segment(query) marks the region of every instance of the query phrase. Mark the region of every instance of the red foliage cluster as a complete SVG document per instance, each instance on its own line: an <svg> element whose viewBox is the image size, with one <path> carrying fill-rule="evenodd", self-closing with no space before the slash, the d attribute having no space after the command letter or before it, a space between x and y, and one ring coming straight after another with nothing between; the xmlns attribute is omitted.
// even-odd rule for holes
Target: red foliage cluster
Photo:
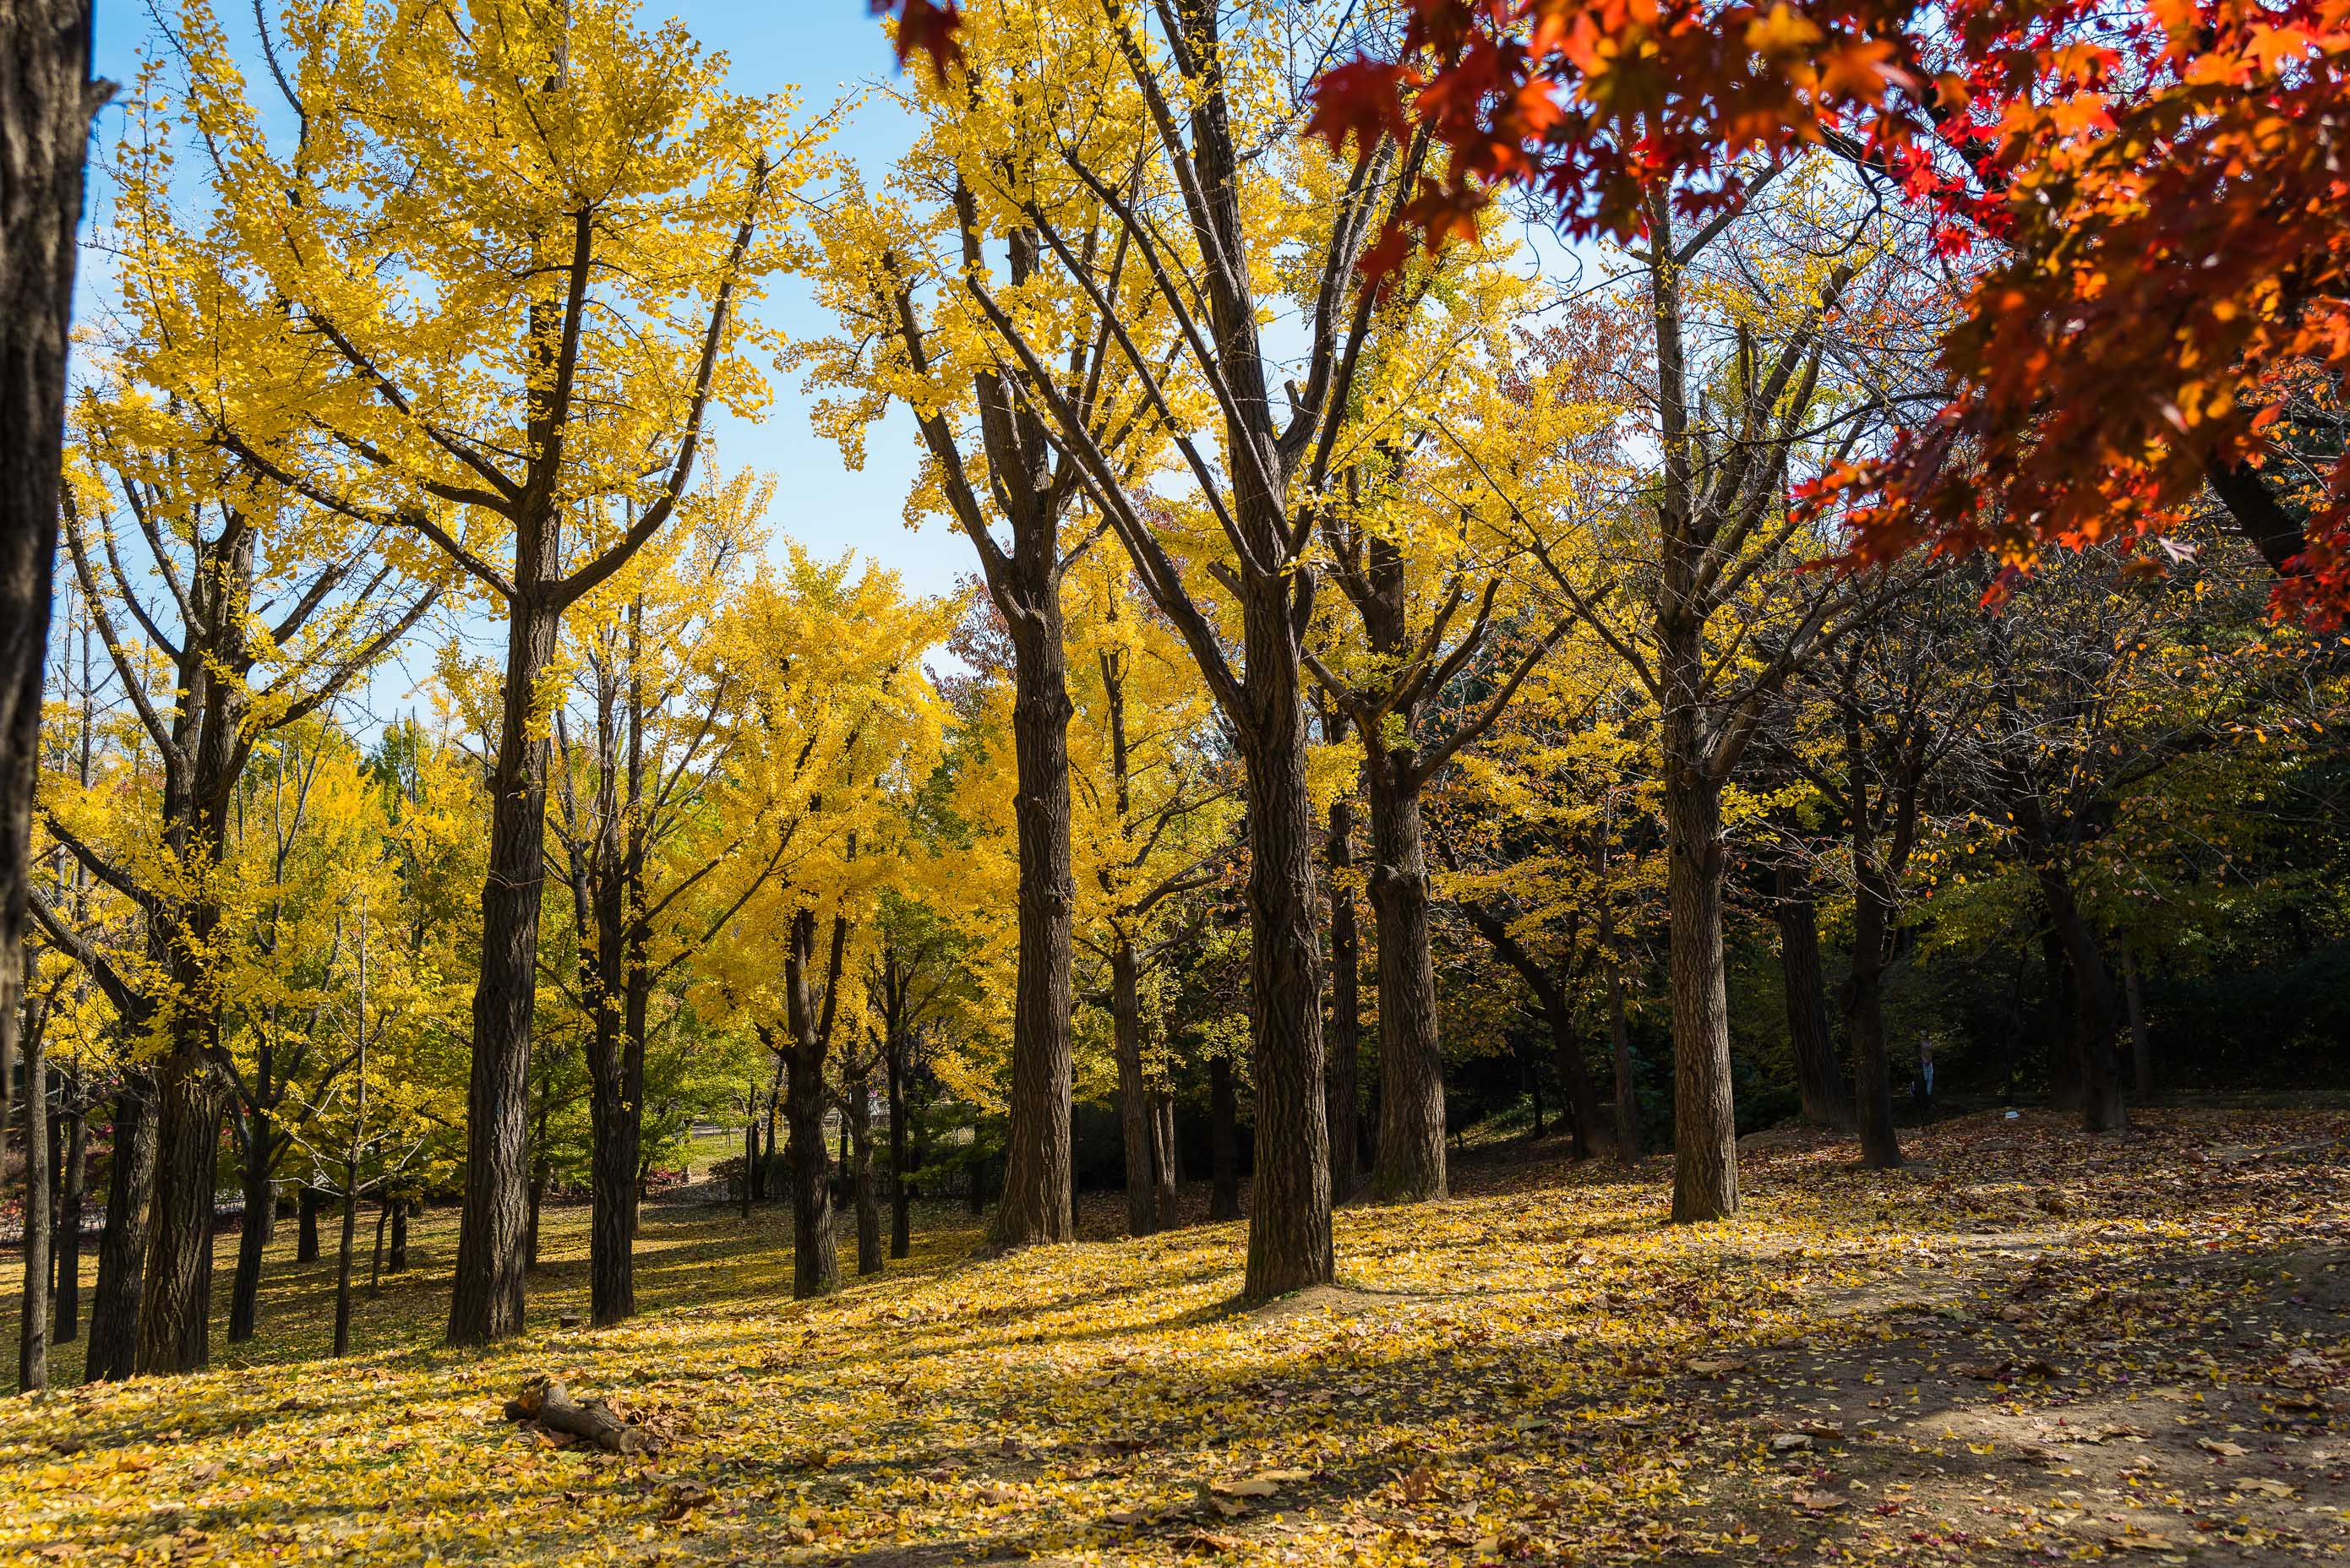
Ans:
<svg viewBox="0 0 2350 1568"><path fill-rule="evenodd" d="M954 0L868 0L872 15L896 18L895 51L901 68L919 53L928 59L933 71L943 78L950 67L960 62L963 54L956 35L962 21Z"/></svg>
<svg viewBox="0 0 2350 1568"><path fill-rule="evenodd" d="M2284 571L2279 607L2323 623L2350 612L2350 463L2299 483L2268 458L2293 407L2334 409L2350 355L2345 304L2345 61L2350 61L2350 0L2158 0L2115 8L2075 0L1827 0L1802 6L1686 0L1415 0L1400 56L1342 64L1318 85L1314 129L1331 140L1423 132L1448 151L1368 264L1392 267L1413 244L1444 244L1500 186L1540 191L1567 233L1638 233L1647 192L1664 186L1693 214L1735 200L1731 160L1825 144L1893 178L1935 213L1946 252L1975 252L1983 270L1943 357L1956 393L1939 419L1814 495L1850 508L1863 555L1883 555L1923 542L2028 559L2037 548L2159 529L2195 502L2215 472L2236 481L2221 496Z"/></svg>

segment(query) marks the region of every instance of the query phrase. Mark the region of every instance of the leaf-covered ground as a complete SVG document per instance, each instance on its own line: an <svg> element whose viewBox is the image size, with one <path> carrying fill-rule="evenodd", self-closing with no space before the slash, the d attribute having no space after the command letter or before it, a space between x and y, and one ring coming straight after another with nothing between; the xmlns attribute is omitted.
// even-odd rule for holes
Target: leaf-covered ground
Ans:
<svg viewBox="0 0 2350 1568"><path fill-rule="evenodd" d="M1659 1225L1664 1165L1564 1171L1548 1149L1467 1162L1453 1202L1404 1210L1350 1208L1339 1220L1340 1288L1236 1311L1243 1234L1235 1224L975 1260L975 1233L938 1214L909 1262L818 1304L792 1304L780 1218L668 1203L647 1211L639 1323L610 1333L553 1326L584 1303L581 1215L557 1212L527 1339L487 1355L439 1349L451 1220L421 1227L415 1271L362 1306L359 1355L339 1365L317 1358L331 1302L325 1268L275 1271L252 1365L0 1402L0 1552L11 1561L810 1563L900 1567L972 1561L1443 1563L1548 1562L2316 1562L2350 1555L2350 1116L2156 1112L2137 1137L2090 1141L2047 1117L1964 1119L1914 1138L1912 1171L1868 1176L1815 1140L1766 1138L1748 1152L1748 1216L1736 1225L1679 1231ZM671 1440L650 1459L588 1453L502 1419L502 1403L536 1372L603 1394Z"/></svg>

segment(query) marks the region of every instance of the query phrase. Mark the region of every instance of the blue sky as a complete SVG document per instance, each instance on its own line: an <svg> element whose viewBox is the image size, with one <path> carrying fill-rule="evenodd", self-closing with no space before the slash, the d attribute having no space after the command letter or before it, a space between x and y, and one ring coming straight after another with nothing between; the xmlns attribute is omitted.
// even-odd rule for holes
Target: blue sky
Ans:
<svg viewBox="0 0 2350 1568"><path fill-rule="evenodd" d="M901 572L914 592L943 592L974 566L968 544L937 522L909 531L903 521L903 503L915 469L912 423L900 412L872 436L864 470L847 471L835 445L812 434L796 376L777 375L768 413L757 422L727 419L717 431L720 459L729 469L753 468L774 474L778 481L771 518L776 527L827 556L852 548ZM863 84L893 77L896 66L885 36L861 0L647 0L643 12L648 26L672 13L706 46L727 53L734 88L755 94L796 87L804 108L817 111ZM151 14L143 0L97 0L97 71L120 83L132 78L140 46L152 32ZM893 162L911 138L910 121L886 100L868 99L833 144L870 171ZM816 335L826 324L803 286L786 279L773 289L765 314L770 323L794 335ZM250 8L229 2L218 7L224 25L251 36ZM99 145L110 142L119 126L119 109L100 118Z"/></svg>

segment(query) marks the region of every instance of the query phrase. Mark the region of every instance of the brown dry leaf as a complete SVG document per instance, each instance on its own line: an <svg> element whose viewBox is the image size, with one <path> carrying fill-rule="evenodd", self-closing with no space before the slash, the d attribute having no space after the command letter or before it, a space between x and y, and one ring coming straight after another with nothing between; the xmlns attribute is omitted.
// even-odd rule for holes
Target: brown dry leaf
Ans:
<svg viewBox="0 0 2350 1568"><path fill-rule="evenodd" d="M1180 1551L1222 1553L1238 1550L1244 1544L1241 1538L1228 1534L1202 1530L1194 1530L1182 1532L1172 1538L1171 1544Z"/></svg>
<svg viewBox="0 0 2350 1568"><path fill-rule="evenodd" d="M2238 1490L2255 1492L2276 1499L2290 1499L2296 1495L2296 1489L2287 1483L2270 1478L2241 1480L2234 1483Z"/></svg>
<svg viewBox="0 0 2350 1568"><path fill-rule="evenodd" d="M1851 1499L1844 1495L1830 1491L1804 1489L1793 1493L1793 1501L1800 1507L1810 1512L1823 1512L1847 1506Z"/></svg>
<svg viewBox="0 0 2350 1568"><path fill-rule="evenodd" d="M2170 1551L2183 1544L2177 1537L2132 1526L2107 1537L2107 1544L2114 1549L2142 1551Z"/></svg>
<svg viewBox="0 0 2350 1568"><path fill-rule="evenodd" d="M717 1494L706 1485L691 1480L672 1480L662 1484L656 1494L665 1504L660 1516L662 1522L676 1522L696 1509L714 1501Z"/></svg>
<svg viewBox="0 0 2350 1568"><path fill-rule="evenodd" d="M2243 1446L2222 1439L2204 1438L2196 1439L2196 1446L2206 1452L2223 1458L2241 1457L2248 1451Z"/></svg>
<svg viewBox="0 0 2350 1568"><path fill-rule="evenodd" d="M1401 1485L1405 1499L1416 1502L1424 1501L1436 1490L1436 1474L1429 1465L1421 1463L1402 1478Z"/></svg>
<svg viewBox="0 0 2350 1568"><path fill-rule="evenodd" d="M1279 1490L1279 1483L1266 1476L1259 1476L1234 1481L1218 1481L1210 1483L1210 1490L1222 1496L1245 1498L1269 1498L1275 1495Z"/></svg>
<svg viewBox="0 0 2350 1568"><path fill-rule="evenodd" d="M1745 1359L1733 1356L1702 1357L1691 1360L1687 1365L1687 1369L1691 1375L1706 1377L1718 1377L1746 1369L1748 1364Z"/></svg>

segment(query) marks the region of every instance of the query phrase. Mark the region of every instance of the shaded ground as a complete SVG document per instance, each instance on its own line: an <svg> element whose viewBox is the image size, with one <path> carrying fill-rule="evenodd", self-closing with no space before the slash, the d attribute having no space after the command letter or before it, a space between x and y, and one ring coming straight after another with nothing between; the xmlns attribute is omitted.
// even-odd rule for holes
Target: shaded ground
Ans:
<svg viewBox="0 0 2350 1568"><path fill-rule="evenodd" d="M1946 1122L1913 1140L1919 1166L1885 1176L1849 1169L1845 1150L1799 1137L1749 1149L1747 1216L1732 1226L1662 1227L1664 1166L1563 1170L1552 1147L1478 1158L1446 1205L1341 1213L1339 1288L1236 1312L1243 1228L1202 1225L1141 1241L1087 1242L976 1262L961 1216L928 1213L914 1260L822 1303L791 1304L781 1215L661 1205L646 1211L642 1321L608 1333L545 1329L487 1355L437 1349L452 1234L445 1216L419 1227L417 1269L364 1310L359 1358L315 1362L331 1278L318 1267L273 1271L253 1366L0 1404L0 1555L12 1560L837 1563L875 1568L977 1562L2039 1562L2073 1558L2300 1563L2349 1555L2350 1116L2159 1112L2141 1136L2091 1141L2044 1117ZM501 1403L538 1371L619 1398L671 1442L656 1459L591 1457L502 1421ZM582 1306L579 1216L557 1213L532 1322Z"/></svg>

